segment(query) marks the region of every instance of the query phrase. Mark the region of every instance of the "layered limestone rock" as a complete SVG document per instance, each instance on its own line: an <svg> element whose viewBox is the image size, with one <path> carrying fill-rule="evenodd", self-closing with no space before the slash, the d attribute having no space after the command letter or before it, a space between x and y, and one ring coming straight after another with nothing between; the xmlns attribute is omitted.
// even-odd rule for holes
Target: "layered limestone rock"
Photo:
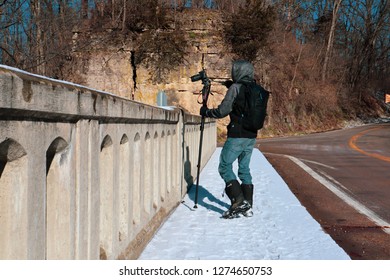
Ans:
<svg viewBox="0 0 390 280"><path fill-rule="evenodd" d="M124 36L112 30L106 30L103 35L81 30L75 30L74 37L73 67L71 80L96 89L109 92L130 99L157 106L157 94L163 90L167 96L168 106L176 106L194 114L198 114L201 99L198 95L202 88L202 82L191 82L190 77L196 74L204 68L212 81L211 90L213 94L209 99L208 106L212 108L219 104L226 92L226 87L219 83L230 78L232 56L222 37L222 21L221 16L217 11L205 10L196 11L191 10L182 12L175 19L174 24L179 24L184 31L188 46L183 64L171 70L169 74L164 77L163 82L157 83L153 81L151 73L155 70L144 64L135 64L136 48L136 41L134 36ZM219 122L222 130L229 120L225 118ZM88 47L79 48L83 45Z"/></svg>

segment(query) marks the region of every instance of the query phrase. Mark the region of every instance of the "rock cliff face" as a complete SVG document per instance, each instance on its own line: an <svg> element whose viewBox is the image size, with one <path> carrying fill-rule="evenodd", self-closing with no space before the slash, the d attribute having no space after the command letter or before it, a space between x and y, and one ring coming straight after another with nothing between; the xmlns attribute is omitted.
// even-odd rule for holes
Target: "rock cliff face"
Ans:
<svg viewBox="0 0 390 280"><path fill-rule="evenodd" d="M156 104L156 98L158 91L163 91L167 94L170 105L181 105L190 111L195 106L184 106L187 102L181 103L183 98L188 99L188 103L196 102L196 96L192 96L202 88L201 83L192 83L189 77L201 71L203 66L207 71L208 75L216 81L230 78L231 56L223 42L221 35L222 22L219 14L214 11L207 10L207 12L197 11L185 11L179 14L175 23L180 25L185 31L185 35L189 43L184 63L176 69L172 69L162 83L153 83L151 77L151 70L145 64L135 65L133 59L136 54L134 38L116 34L110 30L106 30L103 35L80 30L75 31L74 37L73 72L71 79L97 89L114 93L121 96L150 104ZM212 86L214 93L223 94L226 90L215 81ZM87 43L88 47L79 48ZM106 36L111 32L113 36Z"/></svg>
<svg viewBox="0 0 390 280"><path fill-rule="evenodd" d="M156 83L152 81L151 76L152 70L144 64L134 64L136 54L136 42L134 37L117 34L113 31L106 30L103 35L79 30L74 33L74 40L73 67L71 80L99 90L110 92L127 98L153 105L157 105L157 95L159 91L165 91L169 105L181 107L191 113L198 114L200 106L197 101L202 99L197 95L202 89L201 82L191 82L190 77L205 68L208 76L212 79L211 90L213 94L209 99L208 107L212 108L218 105L226 93L226 88L219 83L230 78L231 63L233 58L222 37L222 17L217 11L207 10L187 10L176 15L174 24L179 24L184 31L188 46L183 64L171 70L162 83ZM220 135L224 129L229 120L226 118L219 121ZM89 47L78 48L82 45Z"/></svg>

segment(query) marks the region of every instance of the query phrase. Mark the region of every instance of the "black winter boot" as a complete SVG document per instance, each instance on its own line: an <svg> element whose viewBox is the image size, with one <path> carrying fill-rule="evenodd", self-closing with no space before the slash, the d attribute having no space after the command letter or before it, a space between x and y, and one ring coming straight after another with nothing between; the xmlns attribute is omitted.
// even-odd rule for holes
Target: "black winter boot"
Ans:
<svg viewBox="0 0 390 280"><path fill-rule="evenodd" d="M241 186L244 198L244 199L248 201L251 206L253 206L253 188L254 188L253 184L242 184Z"/></svg>
<svg viewBox="0 0 390 280"><path fill-rule="evenodd" d="M254 188L253 184L242 184L241 186L243 194L245 200L247 200L251 207L245 212L242 214L247 217L252 217L253 215L253 210L252 212L253 204L253 188Z"/></svg>
<svg viewBox="0 0 390 280"><path fill-rule="evenodd" d="M244 198L244 196L240 185L238 181L236 180L232 180L234 181L231 181L226 184L225 191L227 195L231 201L231 207L227 211L223 213L222 217L225 218L233 218L238 217L240 213L243 213L250 209L250 205Z"/></svg>

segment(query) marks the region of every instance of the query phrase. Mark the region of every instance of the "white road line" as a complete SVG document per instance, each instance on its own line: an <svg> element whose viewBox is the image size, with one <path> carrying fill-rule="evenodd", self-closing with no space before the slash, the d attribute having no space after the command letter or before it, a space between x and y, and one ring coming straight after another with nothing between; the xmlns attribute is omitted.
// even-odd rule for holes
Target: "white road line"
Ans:
<svg viewBox="0 0 390 280"><path fill-rule="evenodd" d="M325 172L323 171L318 171L319 175L321 175L334 184L335 184L336 187L343 189L346 193L353 194L349 189L344 186L339 182Z"/></svg>
<svg viewBox="0 0 390 280"><path fill-rule="evenodd" d="M302 161L311 163L324 167L329 169L336 170L336 168L331 166L327 165L314 161L309 160L305 160L301 159Z"/></svg>
<svg viewBox="0 0 390 280"><path fill-rule="evenodd" d="M375 223L378 226L382 228L385 233L390 234L390 224L381 218L374 212L347 194L339 188L334 184L317 173L308 166L298 159L292 156L285 155L290 159L323 185L346 203Z"/></svg>

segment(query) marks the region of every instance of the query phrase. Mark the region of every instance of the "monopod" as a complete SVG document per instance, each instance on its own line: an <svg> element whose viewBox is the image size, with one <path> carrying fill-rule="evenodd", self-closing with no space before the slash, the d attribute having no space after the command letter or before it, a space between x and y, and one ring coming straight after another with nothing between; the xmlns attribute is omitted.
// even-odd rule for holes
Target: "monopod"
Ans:
<svg viewBox="0 0 390 280"><path fill-rule="evenodd" d="M210 80L207 76L205 69L204 69L197 74L191 77L191 81L194 82L201 80L202 80L203 87L202 92L202 106L206 107L207 109L207 103L210 92L211 85L211 81ZM199 181L200 174L201 160L202 152L203 136L205 120L205 116L202 116L201 119L200 133L199 152L198 156L197 173L196 185L195 194L195 203L194 208L198 208L197 204L198 204Z"/></svg>

